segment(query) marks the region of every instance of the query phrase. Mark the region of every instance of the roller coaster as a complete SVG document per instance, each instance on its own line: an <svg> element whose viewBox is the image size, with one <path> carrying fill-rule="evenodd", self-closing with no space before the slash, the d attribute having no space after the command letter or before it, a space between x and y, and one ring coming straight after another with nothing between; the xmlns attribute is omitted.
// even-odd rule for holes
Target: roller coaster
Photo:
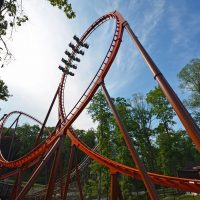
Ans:
<svg viewBox="0 0 200 200"><path fill-rule="evenodd" d="M154 200L159 199L157 192L155 188L155 184L179 189L186 191L200 193L200 180L174 177L147 172L144 165L140 160L132 141L107 90L104 80L117 54L121 43L124 30L126 30L147 64L153 74L153 78L157 81L166 97L177 114L196 147L200 152L200 130L167 81L147 52L142 45L127 22L118 11L114 11L103 16L96 20L86 31L81 38L75 37L76 42L75 46L71 44L72 52L68 59L63 61L67 66L63 67L59 67L63 72L62 77L43 123L39 121L30 115L23 112L17 111L12 112L4 116L1 120L0 129L2 138L3 131L6 121L14 115L17 116L11 126L17 126L19 118L24 115L42 126L37 136L34 148L29 152L16 160L8 161L0 150L0 180L5 180L11 177L16 177L10 193L9 199L16 200L28 199L26 196L42 170L47 164L50 158L54 157L47 187L43 190L32 195L32 198L43 195L42 199L49 200L53 198L53 192L60 186L60 199L65 200L69 191L69 186L72 176L76 177L81 200L85 199L82 191L79 171L87 165L89 158L95 161L109 169L111 182L110 187L110 200L124 199L123 198L118 181L118 175L121 174L143 182L148 192L150 199ZM79 139L75 131L72 127L73 123L86 107L100 86L102 87L103 93L117 123L135 164L137 168L133 168L109 159L98 153L93 149L89 147ZM75 56L79 53L84 54L80 49L82 47L88 48L86 41L91 34L100 26L108 20L112 20L116 23L114 34L109 48L97 72L88 87L70 112L66 114L64 106L64 96L66 79L68 75L74 76L69 70L69 66L77 67L72 64L73 60L79 61ZM61 157L61 154L64 143L65 137L69 137L71 144L71 149L69 161L67 165L67 171L65 178L57 180L57 173ZM41 138L45 129L48 118L56 99L58 99L59 119L57 124L55 130L51 132L47 129L49 134L46 140L41 142ZM35 169L23 188L21 184L23 179L22 173L31 168ZM78 149L87 155L86 159L79 165L77 164L76 149ZM76 168L72 168L74 162Z"/></svg>

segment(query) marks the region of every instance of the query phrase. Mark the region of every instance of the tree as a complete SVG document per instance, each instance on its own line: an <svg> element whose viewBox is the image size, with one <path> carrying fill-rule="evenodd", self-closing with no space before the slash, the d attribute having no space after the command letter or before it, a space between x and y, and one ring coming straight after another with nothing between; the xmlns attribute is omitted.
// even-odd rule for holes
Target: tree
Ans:
<svg viewBox="0 0 200 200"><path fill-rule="evenodd" d="M180 81L180 88L181 88L190 92L190 95L188 99L186 101L185 99L186 105L194 112L192 113L197 123L200 125L200 59L192 59L187 65L183 67L181 71L179 72L178 77Z"/></svg>
<svg viewBox="0 0 200 200"><path fill-rule="evenodd" d="M175 132L172 127L175 123L174 118L175 113L173 109L163 93L160 87L155 87L155 89L150 91L147 95L146 99L148 104L151 106L152 113L156 118L157 122L156 120L157 127L154 129L156 137L156 145L157 143L159 149L158 154L158 161L157 161L160 166L161 171L166 174L175 174L176 167L176 163L175 165L177 159L176 155L177 150L174 138L175 138Z"/></svg>
<svg viewBox="0 0 200 200"><path fill-rule="evenodd" d="M125 142L122 134L115 119L113 118L111 122L113 127L113 131L114 133L112 139L115 151L114 152L115 154L113 155L115 160L121 163L131 166L135 166L134 161L133 161L127 146ZM118 97L115 99L113 99L113 101L121 119L123 123L126 128L127 132L132 136L132 132L133 124L134 124L132 118L130 105L127 101L127 100L123 98Z"/></svg>
<svg viewBox="0 0 200 200"><path fill-rule="evenodd" d="M111 138L112 138L111 124L110 121L112 120L112 116L110 110L101 90L99 90L95 96L93 98L89 107L88 108L88 112L91 116L94 122L97 122L98 124L96 132L96 137L98 145L99 143L98 151L103 155L107 157L112 158L113 153L112 142ZM107 198L108 198L109 178L108 173L108 169L99 164L94 161L93 161L90 166L91 171L92 179L89 180L85 187L90 191L94 191L92 193L88 193L88 195L89 199L90 199L96 196L100 199L107 194ZM96 180L99 180L98 185L96 184Z"/></svg>
<svg viewBox="0 0 200 200"><path fill-rule="evenodd" d="M114 146L115 153L113 158L118 162L135 168L135 164L132 158L129 150L126 144L122 134L115 119L113 118L111 122L113 127L113 133L112 142ZM136 126L136 124L133 118L132 112L131 105L128 100L124 99L126 98L116 97L118 98L113 99L113 101L121 119L128 133L132 138L134 140L134 144L136 143L134 131ZM132 178L122 175L121 175L119 179L119 182L122 193L124 199L132 199L132 193L134 188L136 188L134 180Z"/></svg>
<svg viewBox="0 0 200 200"><path fill-rule="evenodd" d="M152 111L155 116L161 121L161 123L160 125L164 126L164 127L167 132L170 128L170 126L175 124L175 122L173 119L173 118L175 115L175 113L172 107L165 96L160 87L155 87L155 89L150 91L147 95L147 99L146 97L147 103L149 103L152 107Z"/></svg>
<svg viewBox="0 0 200 200"><path fill-rule="evenodd" d="M132 159L129 151L124 140L117 123L113 116L109 107L101 91L101 89L94 97L88 109L88 111L94 121L98 123L96 134L97 134L97 141L99 145L99 150L101 154L114 160L132 167L135 166L134 162ZM103 197L108 197L108 191L110 179L108 170L97 163L93 161L90 167L92 177L88 181L86 185L85 184L85 189L87 192L88 199L95 198L97 195L99 200ZM132 111L130 105L126 99L118 97L119 98L112 98L113 103L114 103L119 114L121 119L130 135L132 136L134 125L134 123L132 115ZM132 191L134 187L134 180L122 175L119 180L123 196L126 199L130 198ZM99 180L97 185L95 180ZM102 191L101 193L98 191Z"/></svg>
<svg viewBox="0 0 200 200"><path fill-rule="evenodd" d="M154 130L156 138L155 139L158 150L157 157L157 162L160 168L161 172L165 174L176 175L178 169L180 169L184 167L188 161L200 160L198 154L191 140L188 136L184 130L178 130L173 127L174 123L175 125L174 116L175 114L170 104L163 93L160 87L155 87L155 89L150 91L147 95L146 101L151 105L152 112L156 118L155 126Z"/></svg>
<svg viewBox="0 0 200 200"><path fill-rule="evenodd" d="M9 100L8 99L11 95L9 93L7 85L5 84L3 80L0 79L0 100L5 101ZM1 111L1 107L0 109Z"/></svg>
<svg viewBox="0 0 200 200"><path fill-rule="evenodd" d="M93 129L88 130L88 131L77 129L76 128L75 132L80 140L84 142L85 144L91 148L95 147L95 133ZM77 162L79 163L84 159L86 155L81 151L78 150L77 153Z"/></svg>
<svg viewBox="0 0 200 200"><path fill-rule="evenodd" d="M0 100L6 101L9 99L7 98L11 96L9 93L8 88L5 84L3 80L0 80Z"/></svg>
<svg viewBox="0 0 200 200"><path fill-rule="evenodd" d="M37 125L32 125L32 126L29 124L24 124L21 126L17 127L16 132L16 137L17 137L19 141L19 142L15 144L18 145L19 150L17 154L17 156L18 158L24 155L32 150L34 146L35 142L35 140L40 129L41 128Z"/></svg>
<svg viewBox="0 0 200 200"><path fill-rule="evenodd" d="M0 45L1 43L0 50L0 60L2 64L1 67L3 67L5 63L7 63L12 58L12 54L7 46L6 41L5 39L13 37L12 36L13 31L16 27L20 26L28 20L28 17L24 12L22 8L23 0L1 0L0 3ZM55 6L62 10L69 19L70 19L75 17L75 13L72 9L71 4L68 3L68 0L48 0L52 6Z"/></svg>
<svg viewBox="0 0 200 200"><path fill-rule="evenodd" d="M190 62L190 63L183 67L181 71L179 72L178 77L180 81L180 87L185 90L187 90L192 93L190 97L188 101L187 99L187 103L190 107L195 108L199 108L200 106L200 59L192 59Z"/></svg>
<svg viewBox="0 0 200 200"><path fill-rule="evenodd" d="M156 153L156 149L153 143L154 133L153 129L152 128L153 114L152 110L145 100L145 96L141 94L134 94L131 100L130 99L131 105L132 124L131 133L132 131L132 136L135 142L137 149L138 152L141 157L142 161L145 163L145 167L150 171L155 171L156 165L156 161L154 158Z"/></svg>

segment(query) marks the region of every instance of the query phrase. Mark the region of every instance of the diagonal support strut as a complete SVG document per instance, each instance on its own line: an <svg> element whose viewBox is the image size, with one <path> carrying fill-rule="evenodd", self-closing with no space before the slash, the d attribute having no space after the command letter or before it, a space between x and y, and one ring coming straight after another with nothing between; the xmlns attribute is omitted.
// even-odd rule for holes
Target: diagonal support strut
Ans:
<svg viewBox="0 0 200 200"><path fill-rule="evenodd" d="M131 154L132 158L137 166L140 172L140 174L151 199L153 200L157 200L159 199L156 191L154 185L148 175L144 166L141 162L137 153L132 142L131 138L128 133L117 111L115 106L112 101L110 96L105 86L105 84L103 81L102 84L103 93L113 113L115 119L117 123L125 141Z"/></svg>

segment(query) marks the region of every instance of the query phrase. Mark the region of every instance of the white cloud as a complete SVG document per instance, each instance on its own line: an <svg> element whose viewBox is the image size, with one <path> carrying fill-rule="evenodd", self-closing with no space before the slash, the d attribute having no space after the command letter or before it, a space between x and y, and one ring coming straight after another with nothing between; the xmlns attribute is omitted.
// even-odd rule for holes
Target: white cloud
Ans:
<svg viewBox="0 0 200 200"><path fill-rule="evenodd" d="M121 1L121 8L119 4L120 11L127 21L139 39L142 44L149 49L151 46L152 40L152 36L154 36L154 32L157 26L162 22L162 18L164 13L165 1L162 0L158 1L149 1L148 6L143 2L129 1L123 8L122 4L125 3ZM131 88L130 84L140 76L143 76L144 72L142 60L138 50L135 47L128 34L124 30L124 34L121 46L117 56L110 73L113 73L107 77L112 77L112 81L108 81L109 85L110 91L112 91L114 95L120 95L120 93L125 91L124 87L125 88ZM145 68L146 72L148 70Z"/></svg>
<svg viewBox="0 0 200 200"><path fill-rule="evenodd" d="M38 1L29 1L24 7L28 12L30 19L31 20L14 34L14 39L12 43L13 54L15 55L16 60L11 63L12 64L2 69L1 70L1 77L9 87L10 93L14 95L2 107L1 113L7 113L13 110L21 110L37 117L42 121L44 118L57 87L61 77L61 73L58 69L61 57L67 45L72 37L71 27L65 21L65 16L59 11L50 6L49 3L41 3ZM55 125L57 121L57 109L55 108L53 113L49 122L50 125Z"/></svg>
<svg viewBox="0 0 200 200"><path fill-rule="evenodd" d="M140 24L139 31L141 33L140 38L142 39L140 39L143 44L148 43L150 35L151 34L153 34L153 30L155 29L159 22L161 22L163 13L164 13L165 1L163 0L156 0L152 1L151 2L150 7L143 14L142 23Z"/></svg>
<svg viewBox="0 0 200 200"><path fill-rule="evenodd" d="M199 35L200 31L200 15L199 15L196 13L192 13L188 14L186 7L185 3L181 4L178 7L173 5L169 7L169 26L171 30L173 33L173 45L180 45L178 46L190 48L190 42L192 39L192 37Z"/></svg>
<svg viewBox="0 0 200 200"><path fill-rule="evenodd" d="M37 117L41 120L43 120L60 80L61 73L57 68L68 44L72 38L73 34L81 36L87 27L97 18L108 12L118 9L128 21L130 25L138 36L140 40L145 47L151 47L155 29L162 22L162 18L165 11L165 0L141 1L107 1L80 2L84 7L83 11L77 13L77 17L74 21L67 20L63 13L57 9L51 6L45 1L37 1L33 0L24 2L26 11L30 18L30 21L19 29L14 35L14 40L10 45L16 58L16 60L10 65L1 70L1 78L6 82L13 97L7 102L1 105L2 108L1 115L5 112L7 113L13 110L22 110ZM113 31L113 21L99 28L93 33L89 39L91 46L82 60L76 73L75 77L68 77L65 93L65 107L68 112L73 106L86 88L100 64L106 52L112 37ZM141 76L144 70L142 66L142 60L129 37L124 33L123 41L116 59L106 79L106 84L109 90L112 94L120 96L120 92L132 87L130 84ZM86 129L93 126L85 111L75 125ZM54 126L57 121L57 109L56 104L53 114L49 123ZM175 31L180 25L177 16L177 21L171 21L171 28ZM199 24L197 21L193 20L191 27ZM75 0L75 10L80 7ZM144 75L140 79L144 79Z"/></svg>

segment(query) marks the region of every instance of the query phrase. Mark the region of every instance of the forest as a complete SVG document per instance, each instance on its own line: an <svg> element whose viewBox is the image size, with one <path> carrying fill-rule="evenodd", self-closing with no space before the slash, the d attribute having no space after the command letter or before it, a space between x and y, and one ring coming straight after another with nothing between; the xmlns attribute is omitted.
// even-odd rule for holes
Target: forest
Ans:
<svg viewBox="0 0 200 200"><path fill-rule="evenodd" d="M129 100L122 97L112 98L119 114L134 144L136 150L147 171L168 175L177 176L178 171L184 168L190 162L200 162L200 158L199 154L184 128L180 124L175 113L159 86L157 86L146 94L133 94ZM132 167L136 167L125 143L111 111L105 99L101 89L100 89L93 98L87 110L92 119L97 125L96 129L84 130L75 130L79 138L91 148L96 147L96 151L109 158ZM35 138L41 128L37 125L24 124L16 128L15 134L13 129L9 130L5 127L1 137L1 148L4 155L8 160L13 160L22 156L31 150L35 144ZM198 125L200 125L200 59L193 59L179 72L178 76L180 83L180 88L189 95L183 102L188 109ZM82 185L88 200L98 196L98 200L109 195L110 178L108 169L100 165L94 161L91 161L81 174ZM120 176L119 180L122 192L125 199L130 199L133 191L144 190L143 184L128 177ZM51 166L51 159L37 181L39 184L47 184ZM65 144L65 148L62 155L66 167L69 158L70 148L71 147L70 140L66 137ZM4 82L1 79L0 90L0 94L1 100L7 100L10 95ZM86 157L78 150L77 155L78 164ZM47 131L44 131L42 139L44 140L48 135ZM49 131L53 131L55 127L46 127ZM30 171L25 175L29 176ZM14 137L14 142L11 141Z"/></svg>

